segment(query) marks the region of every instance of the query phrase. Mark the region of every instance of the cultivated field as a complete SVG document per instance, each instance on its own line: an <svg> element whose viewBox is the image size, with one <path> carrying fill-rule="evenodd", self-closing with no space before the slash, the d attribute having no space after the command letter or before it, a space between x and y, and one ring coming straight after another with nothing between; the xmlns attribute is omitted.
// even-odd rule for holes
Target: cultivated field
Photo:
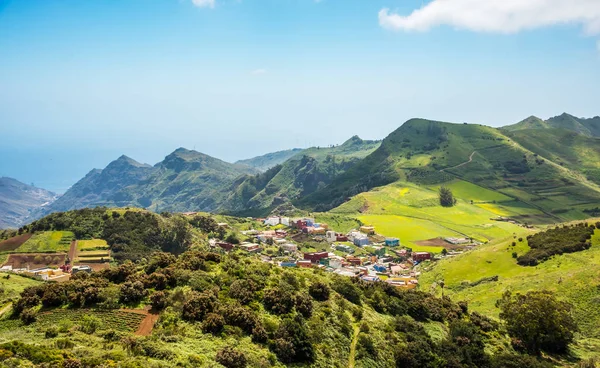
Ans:
<svg viewBox="0 0 600 368"><path fill-rule="evenodd" d="M458 201L454 207L446 208L439 205L438 192L439 186L421 186L409 183L396 183L357 195L341 206L331 211L334 215L354 217L365 224L375 226L377 233L387 236L398 237L403 245L407 245L418 251L440 252L442 247L424 245L423 241L441 237L469 237L482 242L508 237L515 233L525 233L524 228L510 223L493 221L492 218L524 213L523 203L514 201L509 197L464 181L456 180L448 183ZM528 213L541 214L538 210L527 208Z"/></svg>
<svg viewBox="0 0 600 368"><path fill-rule="evenodd" d="M34 234L29 240L16 249L21 253L32 252L68 252L70 247L71 241L74 237L73 232L63 231L48 231Z"/></svg>
<svg viewBox="0 0 600 368"><path fill-rule="evenodd" d="M4 265L11 265L13 269L20 268L25 268L29 267L31 269L44 267L48 266L53 267L57 267L62 266L65 262L66 254L62 253L17 253L9 255Z"/></svg>
<svg viewBox="0 0 600 368"><path fill-rule="evenodd" d="M32 237L32 234L27 233L25 234L19 235L9 239L0 242L0 252L4 252L13 251L17 249Z"/></svg>

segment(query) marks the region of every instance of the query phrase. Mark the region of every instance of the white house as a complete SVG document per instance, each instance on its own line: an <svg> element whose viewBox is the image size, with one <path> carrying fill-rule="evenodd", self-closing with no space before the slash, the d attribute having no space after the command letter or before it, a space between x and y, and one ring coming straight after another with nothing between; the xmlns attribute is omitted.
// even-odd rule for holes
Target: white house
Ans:
<svg viewBox="0 0 600 368"><path fill-rule="evenodd" d="M270 217L266 219L265 218L264 225L271 226L275 226L280 224L280 218L278 217Z"/></svg>
<svg viewBox="0 0 600 368"><path fill-rule="evenodd" d="M296 244L288 243L286 244L281 245L281 249L288 252L296 252L298 249Z"/></svg>
<svg viewBox="0 0 600 368"><path fill-rule="evenodd" d="M337 239L337 235L335 231L327 231L326 234L326 238L327 242L335 242Z"/></svg>

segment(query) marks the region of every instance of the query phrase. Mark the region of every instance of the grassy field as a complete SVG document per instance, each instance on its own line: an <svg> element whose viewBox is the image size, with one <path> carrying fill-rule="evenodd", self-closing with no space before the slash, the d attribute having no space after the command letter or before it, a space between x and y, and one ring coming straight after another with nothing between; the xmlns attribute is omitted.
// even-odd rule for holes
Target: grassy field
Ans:
<svg viewBox="0 0 600 368"><path fill-rule="evenodd" d="M4 278L9 274L0 274L0 309L7 305L9 303L17 299L18 299L20 293L27 287L37 285L41 282L32 279L16 275L11 274L9 279Z"/></svg>
<svg viewBox="0 0 600 368"><path fill-rule="evenodd" d="M498 317L499 310L495 307L495 303L506 290L523 293L528 291L545 289L555 292L558 297L572 302L575 307L574 314L581 330L578 339L581 346L575 347L585 354L589 350L585 343L600 351L600 309L598 305L600 301L600 277L600 231L596 231L591 249L585 251L557 256L535 267L519 266L511 253L523 254L529 249L525 240L520 242L512 237L503 241L494 242L457 257L439 262L423 273L420 279L421 290L430 291L433 283L440 280L444 280L446 287L443 293L455 300L465 300L469 302L469 308L487 315ZM482 282L474 287L468 284L498 275L498 282ZM441 290L438 286L436 293L441 295ZM512 246L512 241L516 242L516 246Z"/></svg>
<svg viewBox="0 0 600 368"><path fill-rule="evenodd" d="M357 195L341 206L331 211L331 213L340 216L354 217L367 225L375 226L376 232L385 236L398 237L403 245L409 246L418 251L440 252L442 248L415 245L415 242L440 237L470 237L482 242L511 236L515 233L522 233L524 229L516 225L490 220L500 215L521 214L526 205L501 194L460 180L455 180L448 184L458 199L457 203L454 207L446 208L439 205L438 192L439 186L421 186L409 183L396 183ZM542 213L532 208L527 208L528 213L537 214Z"/></svg>
<svg viewBox="0 0 600 368"><path fill-rule="evenodd" d="M79 240L77 243L78 249L81 251L95 250L108 249L109 247L106 241L101 239L94 239L90 240Z"/></svg>
<svg viewBox="0 0 600 368"><path fill-rule="evenodd" d="M71 232L65 231L48 231L46 232L36 233L16 250L20 253L33 252L65 252L69 250L71 241L75 235Z"/></svg>

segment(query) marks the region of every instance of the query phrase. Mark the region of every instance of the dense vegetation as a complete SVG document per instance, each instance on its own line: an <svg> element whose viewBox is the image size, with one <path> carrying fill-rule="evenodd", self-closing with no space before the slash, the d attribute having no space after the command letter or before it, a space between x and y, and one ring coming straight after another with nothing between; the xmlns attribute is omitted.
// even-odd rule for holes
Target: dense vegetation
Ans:
<svg viewBox="0 0 600 368"><path fill-rule="evenodd" d="M127 259L136 260L147 256L149 252L161 250L177 254L182 253L192 244L193 236L193 227L190 222L200 225L199 219L188 219L179 215L157 215L149 212L136 210L112 211L102 207L91 209L84 209L67 212L57 212L23 227L20 231L29 232L56 230L60 231L64 230L73 232L77 239L87 239L98 238L106 240L112 250L114 258L122 261ZM216 230L216 225L212 219L212 230ZM209 225L202 223L203 227Z"/></svg>
<svg viewBox="0 0 600 368"><path fill-rule="evenodd" d="M111 310L148 303L162 315L152 336L138 338L113 330L106 330L101 320L92 321L88 318L74 327L81 333L111 341L112 350L121 349L130 352L117 362L126 366L141 367L144 361L160 362L161 366L194 366L200 361L215 361L226 367L273 366L292 364L345 367L350 358L348 350L353 340L356 345L355 360L359 366L386 367L434 367L443 366L466 367L503 367L504 360L527 361L534 366L544 366L543 362L511 352L491 355L486 351L486 346L501 336L501 327L496 322L476 313L470 313L466 303L455 304L446 298L439 299L418 291L404 291L382 284L369 284L356 279L333 277L318 270L285 270L240 254L222 255L201 250L190 250L176 257L169 253L155 253L147 261L137 264L127 262L116 268L89 275L79 274L69 282L60 284L47 283L25 289L13 310L13 318L19 318L23 324L35 327L40 313L66 307ZM94 367L106 363L93 354L87 354L86 349L57 348L52 342L68 340L68 335L51 325L45 332L46 337L40 346L15 341L3 345L5 360L28 360L36 364L58 362ZM169 347L171 342L183 342L199 334L226 343L232 336L245 342L240 346L220 343L211 356L202 357ZM427 331L427 326L432 325L447 326L448 333L434 339Z"/></svg>
<svg viewBox="0 0 600 368"><path fill-rule="evenodd" d="M565 253L571 253L589 249L591 246L591 239L596 226L585 223L581 223L576 225L565 225L531 235L527 237L528 246L532 249L525 254L517 258L517 262L521 265L526 266L534 266L547 260L554 255L559 255Z"/></svg>

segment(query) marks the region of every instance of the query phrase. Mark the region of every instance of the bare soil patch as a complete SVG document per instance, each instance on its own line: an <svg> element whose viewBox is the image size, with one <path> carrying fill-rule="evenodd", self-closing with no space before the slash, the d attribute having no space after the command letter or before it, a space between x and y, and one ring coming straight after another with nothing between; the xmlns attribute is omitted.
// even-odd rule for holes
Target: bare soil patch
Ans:
<svg viewBox="0 0 600 368"><path fill-rule="evenodd" d="M20 235L19 235L6 240L0 242L0 251L13 251L17 249L28 240L31 238L32 234L28 233Z"/></svg>
<svg viewBox="0 0 600 368"><path fill-rule="evenodd" d="M19 253L15 254L10 254L5 264L3 265L10 265L14 268L25 268L29 267L31 269L40 268L48 266L53 267L59 267L63 265L67 255L64 253Z"/></svg>

